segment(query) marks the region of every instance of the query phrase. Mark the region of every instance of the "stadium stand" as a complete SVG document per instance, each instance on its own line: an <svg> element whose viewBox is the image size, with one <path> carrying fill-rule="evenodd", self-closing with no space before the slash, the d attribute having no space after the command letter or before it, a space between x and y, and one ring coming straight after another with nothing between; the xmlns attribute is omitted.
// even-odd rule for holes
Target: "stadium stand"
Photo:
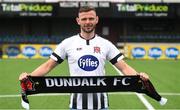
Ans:
<svg viewBox="0 0 180 110"><path fill-rule="evenodd" d="M113 16L109 16L103 15L103 9L100 9L101 14L100 21L97 28L97 33L102 36L110 40L114 43L119 42L174 42L180 42L180 31L179 33L180 25L179 19L180 17L180 13L179 15L180 10L179 6L173 5L172 8L168 3L169 9L174 8L178 11L171 10L167 13L177 13L174 15L160 18L152 17L151 18L147 17L136 17L132 14L128 12L125 14L122 12L117 12L115 11ZM67 13L63 13L67 16L63 17L62 12L58 12L59 5L57 5L55 12L57 16L47 17L35 16L37 17L27 17L29 16L21 17L13 16L13 12L12 15L5 12L1 12L0 15L1 16L0 21L1 26L0 29L0 43L3 44L9 44L7 43L14 44L24 43L45 44L55 44L72 35L76 34L78 31L78 27L75 22L75 18L73 14L75 8L72 8L73 12L68 15L70 8L66 9ZM178 0L123 0L122 2L130 3L131 2L136 3L134 2L143 3L151 2L155 3L172 2L178 2ZM35 3L40 2L58 2L58 0L0 0L0 2L10 2L8 3L15 2L31 2ZM108 31L108 35L103 35L102 31L105 26ZM116 0L108 0L114 2L121 2ZM113 11L114 9L117 7L113 7ZM116 6L115 4L111 6ZM65 9L64 7L60 9Z"/></svg>
<svg viewBox="0 0 180 110"><path fill-rule="evenodd" d="M118 41L121 42L147 42L162 43L179 43L180 41L180 35L136 35L134 36L120 36Z"/></svg>
<svg viewBox="0 0 180 110"><path fill-rule="evenodd" d="M65 37L61 36L50 36L52 37L46 36L23 36L11 35L7 36L9 35L5 36L1 36L0 40L0 44L25 44L23 43L28 44L28 43L35 44L56 44L63 40Z"/></svg>

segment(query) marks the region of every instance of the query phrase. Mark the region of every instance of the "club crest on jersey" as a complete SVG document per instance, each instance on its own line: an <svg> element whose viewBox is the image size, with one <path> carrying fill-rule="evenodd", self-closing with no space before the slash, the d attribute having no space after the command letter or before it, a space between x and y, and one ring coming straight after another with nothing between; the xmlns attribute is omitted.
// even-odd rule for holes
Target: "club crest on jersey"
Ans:
<svg viewBox="0 0 180 110"><path fill-rule="evenodd" d="M100 53L100 47L96 47L98 46L94 47L94 53Z"/></svg>
<svg viewBox="0 0 180 110"><path fill-rule="evenodd" d="M80 57L78 61L78 66L82 69L86 71L92 71L96 69L97 69L97 68L99 65L99 61L95 56L91 55L85 55L81 57Z"/></svg>

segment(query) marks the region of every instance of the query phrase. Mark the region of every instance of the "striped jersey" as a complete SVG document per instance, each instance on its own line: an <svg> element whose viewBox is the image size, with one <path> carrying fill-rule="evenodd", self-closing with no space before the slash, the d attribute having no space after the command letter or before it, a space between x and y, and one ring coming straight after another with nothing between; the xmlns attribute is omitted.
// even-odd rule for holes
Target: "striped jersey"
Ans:
<svg viewBox="0 0 180 110"><path fill-rule="evenodd" d="M120 60L124 57L116 47L109 41L97 35L95 35L92 39L88 40L86 40L78 34L77 34L62 41L56 48L50 57L51 58L57 62L60 63L65 59L67 59L69 67L70 76L104 76L105 74L105 68L104 68L106 60L110 61L113 64ZM71 95L70 104L70 108L75 109L99 109L108 108L108 97L106 93L74 93L72 94Z"/></svg>

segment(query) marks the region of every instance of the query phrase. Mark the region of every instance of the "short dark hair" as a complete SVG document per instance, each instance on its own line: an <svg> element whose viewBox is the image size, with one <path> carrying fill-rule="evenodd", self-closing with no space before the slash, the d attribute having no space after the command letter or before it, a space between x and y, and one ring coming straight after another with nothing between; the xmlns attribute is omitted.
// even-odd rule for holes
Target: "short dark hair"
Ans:
<svg viewBox="0 0 180 110"><path fill-rule="evenodd" d="M79 8L79 13L83 12L94 11L96 12L96 9L94 7L90 6L84 6Z"/></svg>

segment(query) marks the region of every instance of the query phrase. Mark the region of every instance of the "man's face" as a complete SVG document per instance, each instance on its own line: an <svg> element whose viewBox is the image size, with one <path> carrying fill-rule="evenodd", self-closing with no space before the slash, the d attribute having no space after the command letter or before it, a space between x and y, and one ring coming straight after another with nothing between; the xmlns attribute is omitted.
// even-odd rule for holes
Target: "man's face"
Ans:
<svg viewBox="0 0 180 110"><path fill-rule="evenodd" d="M96 16L96 12L94 11L90 11L86 12L83 12L79 13L79 16L80 17L76 18L77 23L80 25L81 31L88 33L90 33L95 30L96 25L98 22L98 16Z"/></svg>

